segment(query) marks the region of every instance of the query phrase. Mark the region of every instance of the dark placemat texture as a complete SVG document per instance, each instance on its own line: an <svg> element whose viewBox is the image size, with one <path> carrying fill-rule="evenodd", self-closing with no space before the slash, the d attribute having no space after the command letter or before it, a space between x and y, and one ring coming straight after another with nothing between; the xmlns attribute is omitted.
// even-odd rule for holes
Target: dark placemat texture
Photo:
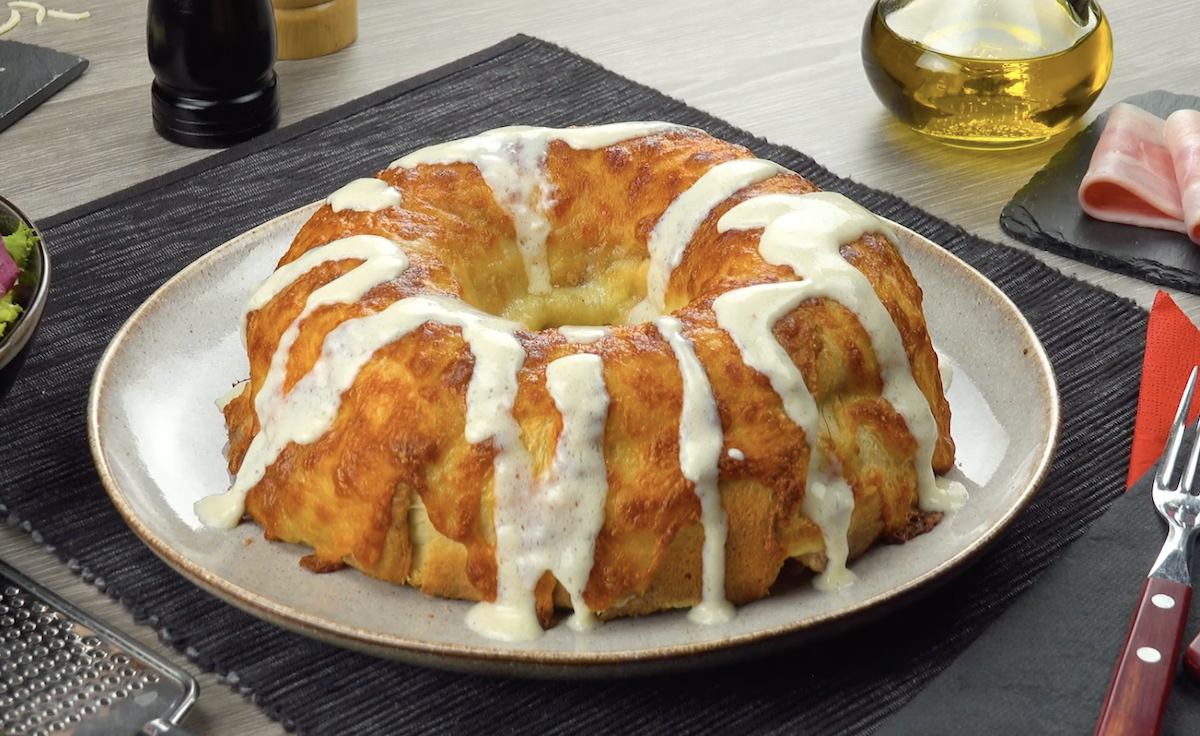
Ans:
<svg viewBox="0 0 1200 736"><path fill-rule="evenodd" d="M1058 562L960 657L910 703L880 729L875 736L959 736L1009 736L1013 735L1068 736L1090 733L1094 729L1143 584L1165 536L1166 526L1151 503L1152 470L1114 503L1080 540L1069 547ZM1166 736L1196 734L1200 728L1200 686L1179 667L1162 731ZM1200 627L1200 606L1191 607L1185 645Z"/></svg>
<svg viewBox="0 0 1200 736"><path fill-rule="evenodd" d="M6 431L0 438L0 515L32 532L72 568L122 602L200 665L213 669L285 725L305 733L771 733L858 733L872 730L944 668L1121 492L1137 397L1146 314L1135 305L1053 271L1031 256L973 236L890 195L836 177L800 152L769 143L544 41L519 36L466 59L227 151L138 187L42 222L55 257L56 284L39 345L6 405ZM90 461L84 420L88 381L108 340L136 306L179 269L222 242L271 217L325 196L340 183L373 171L419 146L516 123L560 126L656 118L693 125L757 151L947 246L1005 289L1035 326L1054 363L1063 399L1063 442L1045 487L1011 529L969 570L896 614L797 650L776 651L754 662L708 671L624 680L555 683L465 675L418 668L335 649L261 622L202 592L167 568L128 530L107 499Z"/></svg>
<svg viewBox="0 0 1200 736"><path fill-rule="evenodd" d="M47 48L13 41L0 40L0 121L0 131L4 130L80 76L89 65L86 59Z"/></svg>
<svg viewBox="0 0 1200 736"><path fill-rule="evenodd" d="M1030 245L1108 270L1136 277L1151 283L1200 294L1200 248L1181 233L1105 222L1091 217L1082 211L1078 202L1079 185L1088 169L1092 153L1108 119L1107 111L1068 142L1011 200L1001 213L1000 223L1005 232ZM1200 97L1153 90L1123 100L1163 118L1180 109L1200 109Z"/></svg>

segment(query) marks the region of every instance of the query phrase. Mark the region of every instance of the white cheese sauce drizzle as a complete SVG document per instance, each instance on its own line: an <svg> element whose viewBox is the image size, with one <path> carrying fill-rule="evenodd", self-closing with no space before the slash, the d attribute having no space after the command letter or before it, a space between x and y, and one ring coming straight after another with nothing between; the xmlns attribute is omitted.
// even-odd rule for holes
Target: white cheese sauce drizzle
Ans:
<svg viewBox="0 0 1200 736"><path fill-rule="evenodd" d="M241 316L241 331L243 346L246 341L246 325L249 314L264 307L284 290L302 276L324 263L350 259L368 260L379 257L403 255L396 244L383 237L371 235L355 235L333 241L311 249L296 259L278 268L261 283L246 303Z"/></svg>
<svg viewBox="0 0 1200 736"><path fill-rule="evenodd" d="M854 581L854 575L845 567L848 556L847 534L853 507L853 494L848 486L824 461L818 451L819 411L800 371L773 334L774 324L808 298L827 295L818 283L807 281L763 284L730 291L716 298L713 305L718 325L729 333L738 348L745 363L767 377L773 389L780 396L786 415L805 432L810 452L806 490L801 510L821 529L826 549L826 569L816 577L813 584L822 589L838 588Z"/></svg>
<svg viewBox="0 0 1200 736"><path fill-rule="evenodd" d="M687 617L695 623L710 624L722 623L732 619L735 613L725 594L725 547L727 535L727 519L722 507L718 483L718 466L724 439L716 404L708 377L689 340L682 335L682 323L675 317L663 316L653 322L675 354L682 376L682 404L679 435L680 454L679 458L682 475L694 484L694 491L701 503L701 521L705 534L702 549L702 602L691 609Z"/></svg>
<svg viewBox="0 0 1200 736"><path fill-rule="evenodd" d="M548 364L546 372L547 387L562 417L563 429L558 442L546 493L550 507L542 522L563 526L564 536L556 541L556 564L549 568L571 596L573 612L567 624L580 631L594 628L596 619L582 599L595 558L595 541L604 523L608 489L607 466L604 454L604 436L610 400L603 374L603 362L599 355L577 354L558 359Z"/></svg>
<svg viewBox="0 0 1200 736"><path fill-rule="evenodd" d="M577 150L595 150L635 138L673 130L683 130L683 126L658 122L635 122L566 129L555 129L517 126L495 129L476 136L427 147L411 153L392 163L389 168L411 168L421 165L468 163L475 166L493 192L496 202L512 217L518 248L523 260L530 294L548 294L552 287L545 242L551 229L546 213L554 204L554 186L546 173L545 163L550 142L558 140Z"/></svg>
<svg viewBox="0 0 1200 736"><path fill-rule="evenodd" d="M943 490L935 481L932 469L932 458L938 435L938 429L928 402L914 378L900 332L866 276L840 256L840 244L853 242L869 233L881 233L896 241L890 229L872 213L842 195L828 191L799 195L765 195L739 204L724 215L718 224L719 230L765 228L759 246L760 253L768 263L788 266L803 279L830 284L826 295L853 311L868 334L880 365L884 384L882 395L900 414L920 447L914 461L918 475L918 494L922 510L932 512L956 511L965 501L965 495Z"/></svg>
<svg viewBox="0 0 1200 736"><path fill-rule="evenodd" d="M837 588L854 579L845 566L848 549L846 538L853 506L853 493L830 458L821 458L817 446L819 412L799 370L771 333L775 323L807 299L826 296L853 311L871 338L884 381L883 398L894 406L919 444L915 462L920 506L925 511L950 511L962 505L962 494L936 482L930 464L938 433L932 413L913 376L899 331L866 277L840 256L840 246L871 232L888 232L884 224L868 211L837 194L821 192L801 195L764 195L739 204L724 215L718 223L719 230L764 228L758 249L768 263L790 266L803 281L755 285L723 294L713 302L719 325L730 333L747 363L766 375L784 403L785 411L807 434L812 457L803 509L822 530L828 562L825 570L814 582L821 588Z"/></svg>
<svg viewBox="0 0 1200 736"><path fill-rule="evenodd" d="M565 338L568 343L575 344L593 344L611 333L611 329L603 326L573 326L564 325L557 328L560 334Z"/></svg>
<svg viewBox="0 0 1200 736"><path fill-rule="evenodd" d="M466 616L469 628L488 638L515 641L536 639L544 634L536 615L534 589L545 572L549 570L570 595L574 612L567 624L579 632L592 629L597 621L583 599L595 555L595 540L603 525L608 486L602 443L610 398L604 382L602 359L594 354L577 354L553 360L546 368L546 386L564 422L550 469L545 477L524 476L524 486L516 486L508 499L497 495L494 517L498 571L497 601L477 603Z"/></svg>
<svg viewBox="0 0 1200 736"><path fill-rule="evenodd" d="M201 498L194 507L200 521L211 528L232 529L244 514L245 494L263 478L267 469L289 442L306 444L317 440L331 427L339 406L341 393L352 384L368 355L355 365L338 365L343 355L329 352L333 335L355 321L345 323L334 330L326 340L318 362L285 396L283 388L290 351L300 333L300 325L307 316L324 305L355 303L373 287L399 277L407 268L410 262L393 242L376 236L355 236L312 249L300 258L277 270L250 299L247 312L260 307L290 283L321 263L349 258L365 258L362 264L309 294L302 311L281 336L262 386L255 398L255 408L261 429L251 442L232 487L224 493ZM332 402L326 397L331 385L320 382L329 380L340 381ZM285 276L275 278L286 269Z"/></svg>
<svg viewBox="0 0 1200 736"><path fill-rule="evenodd" d="M224 394L215 401L216 406L223 412L230 403L242 394L249 385L249 380L238 383L232 386L230 390Z"/></svg>
<svg viewBox="0 0 1200 736"><path fill-rule="evenodd" d="M326 201L335 213L345 210L368 212L376 212L391 207L397 207L401 202L401 194L398 190L380 179L372 178L360 178L352 181L330 194Z"/></svg>
<svg viewBox="0 0 1200 736"><path fill-rule="evenodd" d="M787 171L773 162L760 159L740 159L719 164L708 170L688 189L677 197L662 214L649 236L647 245L650 259L647 275L647 294L645 299L631 310L628 321L632 323L646 322L665 312L665 297L671 273L681 262L688 245L713 208L744 188Z"/></svg>
<svg viewBox="0 0 1200 736"><path fill-rule="evenodd" d="M936 352L938 369L944 391L949 391L954 377L954 370L953 365L948 357L939 351Z"/></svg>

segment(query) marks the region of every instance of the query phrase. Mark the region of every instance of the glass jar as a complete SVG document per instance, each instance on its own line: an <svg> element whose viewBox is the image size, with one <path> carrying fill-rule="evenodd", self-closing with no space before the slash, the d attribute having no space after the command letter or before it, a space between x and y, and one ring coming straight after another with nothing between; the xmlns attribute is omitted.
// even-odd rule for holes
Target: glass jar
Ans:
<svg viewBox="0 0 1200 736"><path fill-rule="evenodd" d="M1107 20L1094 0L877 0L866 21L862 41L862 57L867 76L878 98L899 121L919 132L951 145L975 148L1012 148L1040 143L1069 128L1090 108L1108 80L1113 60L1112 37Z"/></svg>

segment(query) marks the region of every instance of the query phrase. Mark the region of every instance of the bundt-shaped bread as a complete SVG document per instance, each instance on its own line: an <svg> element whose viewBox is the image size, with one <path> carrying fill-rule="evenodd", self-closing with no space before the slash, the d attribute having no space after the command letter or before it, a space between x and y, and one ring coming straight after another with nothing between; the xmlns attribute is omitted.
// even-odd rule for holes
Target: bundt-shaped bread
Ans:
<svg viewBox="0 0 1200 736"><path fill-rule="evenodd" d="M922 310L922 292L879 219L839 195L824 193L800 176L696 129L661 122L563 129L513 127L418 151L335 192L304 226L247 307L244 330L251 375L224 407L234 488L197 504L198 515L211 526L230 528L246 517L262 525L268 538L312 547L302 564L318 572L351 565L371 576L446 597L480 601L467 619L483 635L505 638L537 637L558 610L574 609L571 624L583 629L594 619L692 606L696 621L722 621L740 604L766 596L789 558L819 573L816 584L833 588L852 580L845 563L879 540L903 541L930 528L958 498L934 482L953 462L950 415Z"/></svg>

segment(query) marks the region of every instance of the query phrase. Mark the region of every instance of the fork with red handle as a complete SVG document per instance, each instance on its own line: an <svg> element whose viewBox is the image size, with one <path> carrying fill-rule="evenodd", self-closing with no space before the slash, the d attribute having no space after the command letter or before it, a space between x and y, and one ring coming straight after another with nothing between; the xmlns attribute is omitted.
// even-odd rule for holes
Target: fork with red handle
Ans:
<svg viewBox="0 0 1200 736"><path fill-rule="evenodd" d="M1193 368L1171 428L1165 454L1154 479L1152 495L1155 506L1168 524L1168 537L1143 586L1141 597L1108 691L1094 736L1149 736L1160 733L1164 713L1176 672L1184 627L1187 619L1192 590L1189 563L1194 536L1200 525L1200 498L1192 493L1200 454L1200 437L1194 438L1185 468L1179 473L1176 466L1184 436L1187 416L1197 382L1198 368Z"/></svg>

